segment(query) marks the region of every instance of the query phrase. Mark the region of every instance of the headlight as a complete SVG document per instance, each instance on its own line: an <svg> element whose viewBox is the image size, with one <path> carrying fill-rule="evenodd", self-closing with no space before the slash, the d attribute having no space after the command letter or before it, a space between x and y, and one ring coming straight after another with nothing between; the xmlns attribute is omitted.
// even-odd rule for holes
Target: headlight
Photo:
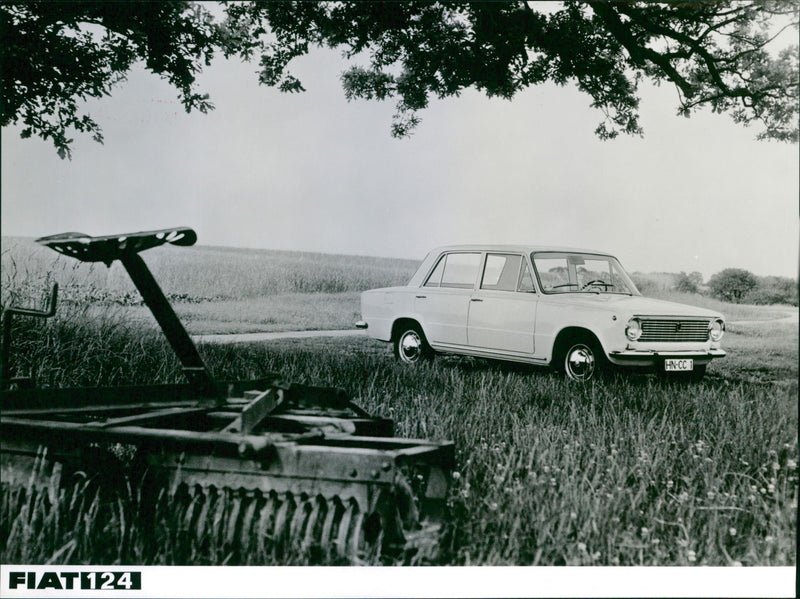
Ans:
<svg viewBox="0 0 800 599"><path fill-rule="evenodd" d="M718 319L709 323L709 339L715 342L719 341L723 336L725 329L724 322L720 319Z"/></svg>
<svg viewBox="0 0 800 599"><path fill-rule="evenodd" d="M630 341L635 341L639 339L642 333L641 322L636 318L632 318L628 321L625 332L627 337Z"/></svg>

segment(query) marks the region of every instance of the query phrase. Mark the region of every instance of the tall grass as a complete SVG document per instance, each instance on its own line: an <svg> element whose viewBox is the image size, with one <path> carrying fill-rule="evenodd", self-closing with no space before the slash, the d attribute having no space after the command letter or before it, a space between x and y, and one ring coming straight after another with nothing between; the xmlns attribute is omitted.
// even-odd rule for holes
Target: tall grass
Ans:
<svg viewBox="0 0 800 599"><path fill-rule="evenodd" d="M614 377L582 387L541 369L474 359L441 357L414 370L394 363L386 347L369 339L283 341L265 346L203 346L200 350L215 376L222 379L257 378L274 371L295 382L343 387L369 413L394 419L398 436L455 440L458 461L449 502L451 518L443 543L442 564L743 565L792 565L796 563L798 342L797 325L777 323L731 328L724 342L730 356L713 364L704 383L690 386L673 385L651 376ZM118 498L106 501L91 485L64 488L55 503L5 490L0 508L0 549L5 563L236 563L219 547L188 554L181 550L178 525L168 507L142 518L139 488L134 484ZM14 373L34 373L40 385L52 387L182 381L179 364L158 332L143 328L118 307L101 302L65 301L50 321L19 319L14 331ZM15 261L16 279L3 270L3 305L32 297L56 277L81 279L82 273L71 266L50 275ZM262 552L237 558L242 562L302 563L302 555ZM401 277L387 262L388 274L352 275L351 284L375 286L381 277ZM193 293L207 292L209 282L186 282ZM243 284L249 270L234 271L233 278ZM183 293L177 283L170 293Z"/></svg>
<svg viewBox="0 0 800 599"><path fill-rule="evenodd" d="M411 370L394 363L385 347L367 339L282 342L271 346L204 346L201 351L219 378L250 378L277 371L292 381L343 387L364 408L377 415L394 418L399 436L454 440L457 447L457 466L450 501L451 518L441 563L456 565L478 564L709 565L794 565L798 471L796 366L779 384L738 379L737 371L713 368L703 385L673 385L649 376L619 377L582 387L544 370L480 360L440 357L432 364ZM188 563L170 543L177 533L168 513L158 520L156 544L140 529L138 542L127 541L116 561L140 563ZM66 559L67 552L55 553L75 539L76 548L68 553L71 564L109 558L106 545L77 540L98 532L91 529L62 528L37 559ZM120 536L123 517L130 531L137 504L131 499L96 519L96 526ZM117 356L130 364L117 368L116 383L143 381L142 372L151 372L141 353ZM84 379L107 380L107 371L98 360L84 363ZM163 353L163 343L156 339L138 339L143 353ZM2 550L10 556L22 550L14 544L32 537L16 537ZM88 350L96 343L84 337L74 341ZM209 554L196 554L192 563L208 563ZM174 369L162 379L180 380Z"/></svg>
<svg viewBox="0 0 800 599"><path fill-rule="evenodd" d="M380 287L405 284L414 272L419 262L409 260L269 250L251 250L208 247L178 248L163 246L149 250L142 255L167 295L178 301L210 301L251 298L290 293L345 293ZM63 287L67 296L109 303L133 304L139 296L120 263L115 263L109 268L99 264L83 264L57 255L27 239L3 237L2 268L18 279L25 279L29 273L47 273Z"/></svg>

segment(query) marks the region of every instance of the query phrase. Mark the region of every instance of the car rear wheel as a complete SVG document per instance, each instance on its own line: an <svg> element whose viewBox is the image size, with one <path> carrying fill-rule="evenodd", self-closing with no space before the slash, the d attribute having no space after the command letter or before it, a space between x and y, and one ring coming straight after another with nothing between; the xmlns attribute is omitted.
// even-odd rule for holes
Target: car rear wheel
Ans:
<svg viewBox="0 0 800 599"><path fill-rule="evenodd" d="M432 358L433 351L428 344L420 328L414 324L410 324L401 328L395 337L394 346L395 357L402 363L413 364Z"/></svg>

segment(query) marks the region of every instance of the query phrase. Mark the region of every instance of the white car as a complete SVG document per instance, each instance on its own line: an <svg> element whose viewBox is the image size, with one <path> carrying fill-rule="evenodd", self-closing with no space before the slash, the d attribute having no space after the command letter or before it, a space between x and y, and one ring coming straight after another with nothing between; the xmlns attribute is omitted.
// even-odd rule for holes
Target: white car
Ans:
<svg viewBox="0 0 800 599"><path fill-rule="evenodd" d="M362 320L355 324L374 338L393 343L396 358L411 365L441 352L552 366L565 372L570 379L587 382L606 366L643 368L699 380L713 358L726 356L719 344L726 328L723 316L715 311L643 297L615 257L602 252L548 247L494 245L490 246L446 246L431 251L406 286L368 290L361 294Z"/></svg>

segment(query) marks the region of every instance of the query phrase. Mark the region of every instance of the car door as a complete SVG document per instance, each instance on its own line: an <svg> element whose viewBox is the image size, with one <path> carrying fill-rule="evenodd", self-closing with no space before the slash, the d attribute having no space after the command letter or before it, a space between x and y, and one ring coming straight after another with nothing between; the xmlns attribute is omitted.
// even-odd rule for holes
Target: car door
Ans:
<svg viewBox="0 0 800 599"><path fill-rule="evenodd" d="M538 296L535 292L530 267L525 256L521 254L488 252L485 259L479 285L470 298L468 317L468 344L477 349L499 350L509 353L531 355L534 351L535 316L538 303Z"/></svg>
<svg viewBox="0 0 800 599"><path fill-rule="evenodd" d="M481 252L458 252L444 253L416 295L415 302L415 311L422 317L425 334L430 344L467 345L467 317L470 300L480 270Z"/></svg>

